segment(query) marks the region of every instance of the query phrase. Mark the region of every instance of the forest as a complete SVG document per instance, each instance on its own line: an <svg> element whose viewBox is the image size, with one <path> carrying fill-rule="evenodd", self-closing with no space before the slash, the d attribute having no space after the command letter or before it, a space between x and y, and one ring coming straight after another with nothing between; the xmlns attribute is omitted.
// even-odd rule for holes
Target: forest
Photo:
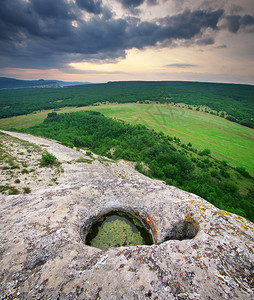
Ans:
<svg viewBox="0 0 254 300"><path fill-rule="evenodd" d="M91 105L100 102L111 102L124 103L150 100L160 103L184 103L188 105L196 106L195 110L199 110L199 106L204 105L209 107L216 112L206 112L216 114L229 120L249 127L254 128L253 112L254 108L254 86L249 85L229 84L212 83L163 81L159 82L128 81L126 82L111 82L100 84L91 84L60 88L52 88L42 89L38 88L5 90L0 90L0 118L7 118L13 116L28 114L34 111L50 109L56 109L62 107L75 106L77 107Z"/></svg>
<svg viewBox="0 0 254 300"><path fill-rule="evenodd" d="M67 146L88 149L100 155L105 156L114 160L123 159L136 162L136 169L142 173L152 178L163 180L166 184L175 186L179 188L196 194L207 200L219 208L225 210L235 213L254 221L254 188L249 188L247 192L242 192L241 185L247 182L249 186L253 186L254 179L244 168L238 167L235 168L228 165L226 161L221 161L214 159L209 149L198 150L192 147L191 142L187 144L182 144L179 138L168 136L160 132L148 129L142 125L131 125L123 121L119 121L107 118L100 113L95 111L82 112L59 114L55 112L49 113L47 118L40 124L21 131L57 140Z"/></svg>

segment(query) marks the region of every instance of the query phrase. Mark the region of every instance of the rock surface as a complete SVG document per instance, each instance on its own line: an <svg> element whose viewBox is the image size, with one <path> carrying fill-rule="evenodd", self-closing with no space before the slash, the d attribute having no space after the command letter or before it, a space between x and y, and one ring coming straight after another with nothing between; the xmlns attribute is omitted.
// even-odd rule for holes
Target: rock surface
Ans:
<svg viewBox="0 0 254 300"><path fill-rule="evenodd" d="M64 172L59 174L58 183L52 186L45 185L38 188L35 185L30 194L10 195L0 195L0 298L5 299L161 299L254 299L254 224L241 217L218 209L206 201L195 195L146 177L134 170L132 166L124 162L114 163L93 155L91 159L82 152L67 148L53 141L16 133L9 134L47 148L47 151L55 155L61 163ZM103 214L115 209L131 212L141 220L153 234L155 244L151 246L143 246L112 248L104 251L84 245L83 240L93 221Z"/></svg>

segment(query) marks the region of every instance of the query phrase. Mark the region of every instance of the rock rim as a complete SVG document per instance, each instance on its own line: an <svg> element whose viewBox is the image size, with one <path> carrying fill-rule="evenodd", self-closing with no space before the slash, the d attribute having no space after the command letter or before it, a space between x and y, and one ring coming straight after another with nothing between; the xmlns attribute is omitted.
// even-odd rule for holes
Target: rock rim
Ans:
<svg viewBox="0 0 254 300"><path fill-rule="evenodd" d="M92 162L78 162L77 158L89 159L84 152L71 149L52 141L18 133L4 132L11 135L45 147L47 151L55 155L61 163L64 170L58 177L59 185L36 188L29 194L13 195L0 195L0 259L1 263L0 276L0 298L6 299L168 299L254 299L254 224L239 216L218 209L200 197L149 178L139 173L129 164L122 161L115 163L93 155ZM155 245L113 248L103 251L84 244L84 238L93 221L111 210L121 210L130 212L139 218L153 234Z"/></svg>

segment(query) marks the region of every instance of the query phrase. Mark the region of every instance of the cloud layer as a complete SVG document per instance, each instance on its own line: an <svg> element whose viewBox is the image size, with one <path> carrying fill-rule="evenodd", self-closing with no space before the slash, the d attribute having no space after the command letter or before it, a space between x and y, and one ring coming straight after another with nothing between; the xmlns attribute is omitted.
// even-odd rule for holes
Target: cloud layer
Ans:
<svg viewBox="0 0 254 300"><path fill-rule="evenodd" d="M165 17L157 17L150 21L144 20L140 9L143 5L157 7L161 4L158 0L115 0L127 13L120 17L112 10L114 1L110 8L105 0L77 0L72 2L65 0L54 1L50 0L32 0L28 1L22 0L2 0L0 14L0 52L1 58L0 67L38 68L60 68L71 62L86 60L112 60L125 57L126 50L134 48L141 49L148 47L172 47L181 41L202 46L214 44L217 31L226 30L236 34L242 31L252 31L254 24L254 17L249 14L235 14L236 8L230 16L226 14L224 8L186 9L176 14L169 14Z"/></svg>

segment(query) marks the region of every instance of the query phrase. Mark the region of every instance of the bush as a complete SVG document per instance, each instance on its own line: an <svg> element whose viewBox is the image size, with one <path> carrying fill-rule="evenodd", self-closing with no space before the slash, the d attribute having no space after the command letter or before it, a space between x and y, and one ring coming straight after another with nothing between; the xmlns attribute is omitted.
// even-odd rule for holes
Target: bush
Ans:
<svg viewBox="0 0 254 300"><path fill-rule="evenodd" d="M208 148L204 149L200 154L203 156L206 156L210 154L211 154L211 153L210 149L206 149Z"/></svg>
<svg viewBox="0 0 254 300"><path fill-rule="evenodd" d="M24 174L28 174L30 172L28 170L24 168L25 169L22 169L21 173Z"/></svg>
<svg viewBox="0 0 254 300"><path fill-rule="evenodd" d="M18 190L14 187L9 187L9 195L16 195L20 193L19 190Z"/></svg>
<svg viewBox="0 0 254 300"><path fill-rule="evenodd" d="M31 193L31 189L27 187L24 187L23 190L25 194L27 194Z"/></svg>
<svg viewBox="0 0 254 300"><path fill-rule="evenodd" d="M53 155L47 152L43 152L45 153L42 153L42 157L41 159L40 166L42 166L42 167L54 164L54 163L56 159L57 158Z"/></svg>
<svg viewBox="0 0 254 300"><path fill-rule="evenodd" d="M225 178L229 178L230 176L230 175L225 168L222 168L219 173L221 173L219 174Z"/></svg>
<svg viewBox="0 0 254 300"><path fill-rule="evenodd" d="M247 178L250 178L251 177L248 171L245 171L247 170L243 167L237 167L236 170L237 171L243 176Z"/></svg>
<svg viewBox="0 0 254 300"><path fill-rule="evenodd" d="M17 165L14 165L10 168L12 169L16 169L20 167L16 164Z"/></svg>

